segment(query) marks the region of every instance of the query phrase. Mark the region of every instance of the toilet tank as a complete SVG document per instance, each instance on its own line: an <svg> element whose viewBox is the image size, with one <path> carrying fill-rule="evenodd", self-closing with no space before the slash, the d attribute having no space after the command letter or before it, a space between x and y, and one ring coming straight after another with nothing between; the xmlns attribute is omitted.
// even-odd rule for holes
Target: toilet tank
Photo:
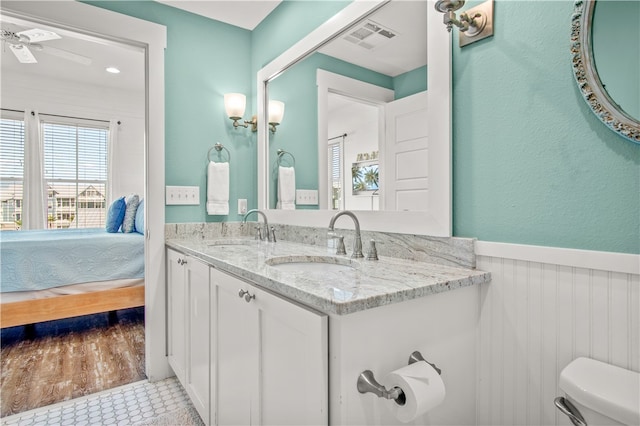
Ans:
<svg viewBox="0 0 640 426"><path fill-rule="evenodd" d="M640 425L640 373L628 370L593 359L581 357L574 360L562 370L559 380L559 387L569 398L595 412L626 425Z"/></svg>

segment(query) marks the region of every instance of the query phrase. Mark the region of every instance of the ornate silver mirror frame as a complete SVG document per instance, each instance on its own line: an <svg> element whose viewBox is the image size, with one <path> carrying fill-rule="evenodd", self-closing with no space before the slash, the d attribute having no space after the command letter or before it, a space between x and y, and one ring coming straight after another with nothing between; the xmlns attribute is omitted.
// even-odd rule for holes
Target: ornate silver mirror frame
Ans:
<svg viewBox="0 0 640 426"><path fill-rule="evenodd" d="M576 81L585 100L597 117L609 128L621 136L633 142L640 144L640 122L626 114L611 98L604 88L596 70L592 47L592 21L596 0L576 0L572 17L571 44L572 64Z"/></svg>

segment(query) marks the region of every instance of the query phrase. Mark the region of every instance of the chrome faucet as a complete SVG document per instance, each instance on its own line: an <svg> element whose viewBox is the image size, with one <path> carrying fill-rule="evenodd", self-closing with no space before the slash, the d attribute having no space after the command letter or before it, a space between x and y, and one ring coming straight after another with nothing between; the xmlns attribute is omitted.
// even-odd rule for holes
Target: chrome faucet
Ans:
<svg viewBox="0 0 640 426"><path fill-rule="evenodd" d="M256 213L259 215L261 215L264 221L266 238L267 238L268 243L272 241L270 232L269 231L269 226L267 218L265 213L262 211L258 209L252 209L248 211L247 212L243 218L242 223L246 223L247 217L252 213ZM261 240L263 240L263 235L258 226L257 228L260 241ZM275 238L275 234L274 232L274 236Z"/></svg>
<svg viewBox="0 0 640 426"><path fill-rule="evenodd" d="M347 215L353 219L355 226L355 234L352 258L363 258L364 256L362 252L362 245L360 227L359 221L353 212L347 210L343 210L336 213L331 219L329 225L329 232L334 232L334 225L337 218L343 215Z"/></svg>

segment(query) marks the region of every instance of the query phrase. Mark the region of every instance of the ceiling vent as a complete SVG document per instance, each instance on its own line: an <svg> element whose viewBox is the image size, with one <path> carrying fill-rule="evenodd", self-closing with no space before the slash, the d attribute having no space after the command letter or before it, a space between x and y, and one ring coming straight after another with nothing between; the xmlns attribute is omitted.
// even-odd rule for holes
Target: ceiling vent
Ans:
<svg viewBox="0 0 640 426"><path fill-rule="evenodd" d="M388 42L397 35L397 32L384 27L376 22L368 20L348 32L343 39L369 50L372 50Z"/></svg>

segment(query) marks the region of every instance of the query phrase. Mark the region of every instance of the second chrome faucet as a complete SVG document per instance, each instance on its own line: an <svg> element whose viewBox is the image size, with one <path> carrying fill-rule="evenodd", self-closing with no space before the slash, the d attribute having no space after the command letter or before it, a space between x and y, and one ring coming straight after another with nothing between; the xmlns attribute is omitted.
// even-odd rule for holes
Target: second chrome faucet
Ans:
<svg viewBox="0 0 640 426"><path fill-rule="evenodd" d="M265 213L258 209L251 209L245 213L243 218L242 223L246 223L247 218L251 213L255 213L263 218L265 229L266 238L268 242L276 242L275 229L274 227L269 228L268 220ZM262 241L265 237L261 231L259 226L256 227L257 233L257 237Z"/></svg>
<svg viewBox="0 0 640 426"><path fill-rule="evenodd" d="M360 225L358 220L354 213L348 210L343 210L336 213L331 219L329 225L329 232L334 232L335 221L341 216L345 215L350 217L354 221L355 227L355 233L353 249L352 258L363 258L364 256L362 250L362 243L360 229Z"/></svg>

